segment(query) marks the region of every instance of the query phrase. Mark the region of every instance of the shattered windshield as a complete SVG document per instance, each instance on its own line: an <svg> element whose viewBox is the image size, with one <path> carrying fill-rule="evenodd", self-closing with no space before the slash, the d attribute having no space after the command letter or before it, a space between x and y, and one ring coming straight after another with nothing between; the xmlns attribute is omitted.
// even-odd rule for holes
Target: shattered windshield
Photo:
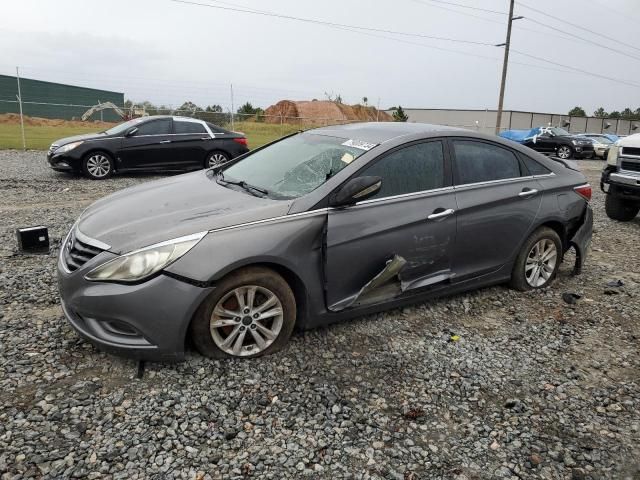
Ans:
<svg viewBox="0 0 640 480"><path fill-rule="evenodd" d="M268 196L275 198L296 198L311 192L375 145L351 139L328 136L310 133L302 133L285 139L252 154L223 171L224 179L233 182L242 182L266 191Z"/></svg>

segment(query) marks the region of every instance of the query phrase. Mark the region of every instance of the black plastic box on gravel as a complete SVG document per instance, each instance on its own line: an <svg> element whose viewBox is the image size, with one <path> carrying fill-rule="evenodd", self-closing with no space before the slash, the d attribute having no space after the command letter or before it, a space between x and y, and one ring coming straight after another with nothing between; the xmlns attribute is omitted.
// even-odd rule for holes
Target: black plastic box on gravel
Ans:
<svg viewBox="0 0 640 480"><path fill-rule="evenodd" d="M18 247L21 252L28 253L49 253L49 242L48 229L43 226L32 226L34 227L18 228L16 231Z"/></svg>

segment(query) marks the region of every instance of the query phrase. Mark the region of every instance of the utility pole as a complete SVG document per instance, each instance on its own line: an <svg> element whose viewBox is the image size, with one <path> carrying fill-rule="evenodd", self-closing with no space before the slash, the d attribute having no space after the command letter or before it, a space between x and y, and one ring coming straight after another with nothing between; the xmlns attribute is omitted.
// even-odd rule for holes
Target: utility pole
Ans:
<svg viewBox="0 0 640 480"><path fill-rule="evenodd" d="M234 99L233 86L231 83L230 87L231 107L231 129L233 132L234 128Z"/></svg>
<svg viewBox="0 0 640 480"><path fill-rule="evenodd" d="M511 36L513 17L513 13L515 0L510 0L509 12L506 39L506 43L495 45L498 46L504 46L504 56L502 73L498 107L495 131L497 135L500 131L503 109L503 105L508 63ZM524 17L518 17L517 20Z"/></svg>
<svg viewBox="0 0 640 480"><path fill-rule="evenodd" d="M19 103L19 108L21 127L23 150L26 150L25 132L24 129L23 112L22 103L21 90L19 70L19 67L16 66L16 72L17 86L18 92L17 99Z"/></svg>

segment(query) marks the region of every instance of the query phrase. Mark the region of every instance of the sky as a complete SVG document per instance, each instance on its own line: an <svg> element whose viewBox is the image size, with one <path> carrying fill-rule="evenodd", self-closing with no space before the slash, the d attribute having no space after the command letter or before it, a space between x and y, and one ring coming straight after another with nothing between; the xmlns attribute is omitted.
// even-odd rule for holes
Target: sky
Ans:
<svg viewBox="0 0 640 480"><path fill-rule="evenodd" d="M339 93L345 103L359 103L367 96L369 104L383 108L399 105L408 108L496 109L504 48L493 46L505 41L508 0L375 0L269 0L192 0L199 4L266 12L372 29L366 30L336 27L163 0L1 0L0 5L0 74L14 75L17 65L23 77L125 92L125 98L177 107L188 100L200 105L220 104L227 110L231 105L231 84L235 108L247 101L264 108L282 99L300 100L323 99ZM601 105L607 111L640 108L640 2L636 0L524 0L517 2L514 14L526 17L513 22L512 44L505 99L505 109L562 113L579 104L590 114ZM570 23L604 34L607 38L573 27ZM481 44L446 41L426 37L442 37ZM477 8L462 8L451 3Z"/></svg>

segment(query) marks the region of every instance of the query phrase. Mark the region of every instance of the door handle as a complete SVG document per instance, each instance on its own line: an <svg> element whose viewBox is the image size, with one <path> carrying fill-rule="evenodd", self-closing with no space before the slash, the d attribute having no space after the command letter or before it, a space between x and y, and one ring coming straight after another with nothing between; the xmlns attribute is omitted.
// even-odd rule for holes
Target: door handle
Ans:
<svg viewBox="0 0 640 480"><path fill-rule="evenodd" d="M527 188L528 189L524 189L517 195L522 198L526 198L534 195L538 193L538 191L537 189L533 189Z"/></svg>
<svg viewBox="0 0 640 480"><path fill-rule="evenodd" d="M171 143L171 140L164 140L159 142L160 144L164 144Z"/></svg>
<svg viewBox="0 0 640 480"><path fill-rule="evenodd" d="M427 217L430 220L435 220L444 218L449 216L455 213L455 209L447 209L437 213L433 213Z"/></svg>
<svg viewBox="0 0 640 480"><path fill-rule="evenodd" d="M199 139L204 140L210 140L215 137L202 137Z"/></svg>

